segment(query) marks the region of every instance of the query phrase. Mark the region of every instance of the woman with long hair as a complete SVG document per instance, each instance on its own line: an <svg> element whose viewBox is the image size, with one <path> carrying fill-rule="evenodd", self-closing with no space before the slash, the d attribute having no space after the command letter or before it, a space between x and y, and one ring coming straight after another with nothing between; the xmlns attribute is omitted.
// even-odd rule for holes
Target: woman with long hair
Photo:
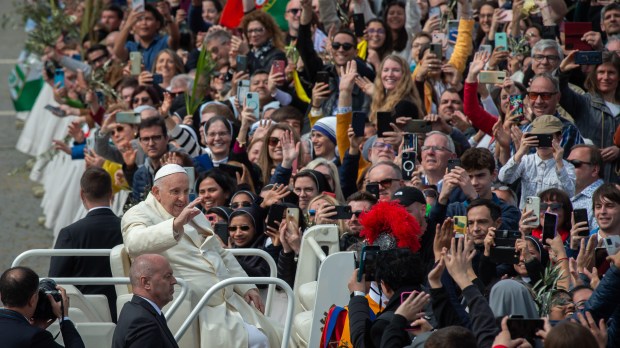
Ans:
<svg viewBox="0 0 620 348"><path fill-rule="evenodd" d="M201 206L205 209L205 211L213 207L222 206L228 206L233 193L236 191L236 186L235 182L228 174L217 168L214 168L199 175L196 181L196 191L198 196L202 198Z"/></svg>
<svg viewBox="0 0 620 348"><path fill-rule="evenodd" d="M573 118L583 137L589 139L601 149L601 153L604 162L610 164L604 166L604 178L606 182L616 182L619 176L620 168L620 148L614 144L614 134L620 125L620 118L616 117L620 112L620 91L618 87L620 80L620 58L614 52L602 52L602 63L593 67L588 73L585 82L587 93L581 95L573 91L569 86L567 72L579 67L574 61L576 51L573 51L563 60L559 67L561 74L559 91L561 95L560 104Z"/></svg>
<svg viewBox="0 0 620 348"><path fill-rule="evenodd" d="M267 71L271 70L272 63L276 60L280 60L287 61L284 51L284 35L271 15L263 11L254 11L244 16L241 25L244 35L249 43L249 48L242 45L235 45L235 39L233 41L231 57L236 57L235 48L237 49L238 54L247 54L248 58L248 69L251 76L258 69ZM236 60L234 64L236 68Z"/></svg>
<svg viewBox="0 0 620 348"><path fill-rule="evenodd" d="M382 19L376 18L367 21L366 28L365 39L367 42L367 50L366 61L374 67L375 71L379 71L381 63L386 56L392 53L393 49L393 44L391 31Z"/></svg>
<svg viewBox="0 0 620 348"><path fill-rule="evenodd" d="M156 56L151 72L142 72L139 77L139 80L142 85L142 78L147 78L150 83L153 84L153 74L161 74L163 81L157 85L163 89L168 88L173 77L186 71L182 60L172 49L162 49Z"/></svg>
<svg viewBox="0 0 620 348"><path fill-rule="evenodd" d="M258 165L262 171L262 178L263 183L279 183L288 184L292 173L292 162L296 159L299 167L301 163L301 155L302 151L299 137L292 127L287 124L279 123L271 125L264 137L261 152L258 159ZM292 142L293 149L289 148Z"/></svg>

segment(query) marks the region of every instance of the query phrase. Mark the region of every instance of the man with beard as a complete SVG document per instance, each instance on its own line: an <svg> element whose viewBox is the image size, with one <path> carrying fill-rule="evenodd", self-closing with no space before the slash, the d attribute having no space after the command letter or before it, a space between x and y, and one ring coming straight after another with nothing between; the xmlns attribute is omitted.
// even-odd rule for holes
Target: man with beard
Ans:
<svg viewBox="0 0 620 348"><path fill-rule="evenodd" d="M377 199L373 195L363 191L358 191L347 198L347 204L351 209L352 215L350 219L346 221L347 230L340 239L340 250L345 251L356 244L364 240L359 235L363 228L359 221L359 217L361 213L369 211L373 205L377 203Z"/></svg>

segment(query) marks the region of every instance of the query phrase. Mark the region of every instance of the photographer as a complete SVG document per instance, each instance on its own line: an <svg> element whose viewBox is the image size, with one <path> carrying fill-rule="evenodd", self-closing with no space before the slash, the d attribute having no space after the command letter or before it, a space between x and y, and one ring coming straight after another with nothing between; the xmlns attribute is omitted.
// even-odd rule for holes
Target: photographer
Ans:
<svg viewBox="0 0 620 348"><path fill-rule="evenodd" d="M38 275L31 269L24 267L14 267L5 271L0 278L0 297L5 309L0 309L0 333L3 338L2 346L7 348L28 347L63 347L56 343L51 333L45 330L50 325L59 318L63 340L66 347L85 347L82 339L68 316L69 301L64 288L56 286L57 291L49 291L53 282L49 281L40 284ZM49 306L43 302L38 300L45 288Z"/></svg>

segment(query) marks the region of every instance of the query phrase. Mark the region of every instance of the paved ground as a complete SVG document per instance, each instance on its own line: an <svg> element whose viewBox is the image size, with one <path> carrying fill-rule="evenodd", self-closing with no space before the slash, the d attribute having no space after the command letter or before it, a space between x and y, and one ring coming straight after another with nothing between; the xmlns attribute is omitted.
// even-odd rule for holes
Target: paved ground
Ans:
<svg viewBox="0 0 620 348"><path fill-rule="evenodd" d="M9 267L16 256L26 250L36 248L50 248L52 243L52 232L39 225L37 221L42 214L40 206L40 199L35 198L32 192L32 188L35 184L28 179L29 171L24 168L29 157L17 151L15 147L20 131L16 125L16 120L9 94L7 83L8 74L15 64L10 61L17 58L23 45L25 37L23 30L0 29L1 40L0 41L0 272ZM28 260L27 265L31 267L42 276L47 274L49 259L42 258ZM10 13L12 6L12 1L0 1L0 13Z"/></svg>

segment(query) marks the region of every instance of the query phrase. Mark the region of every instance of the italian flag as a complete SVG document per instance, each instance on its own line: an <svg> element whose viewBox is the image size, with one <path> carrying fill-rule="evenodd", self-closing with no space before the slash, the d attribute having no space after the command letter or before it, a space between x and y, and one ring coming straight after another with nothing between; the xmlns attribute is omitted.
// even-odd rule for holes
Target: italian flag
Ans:
<svg viewBox="0 0 620 348"><path fill-rule="evenodd" d="M288 24L284 17L288 0L255 0L255 7L268 13L273 17L280 28L284 31L288 31ZM225 5L221 15L220 24L221 25L231 29L237 28L240 24L244 14L243 11L243 5L242 0L228 0Z"/></svg>
<svg viewBox="0 0 620 348"><path fill-rule="evenodd" d="M42 87L44 82L42 78L42 64L35 55L26 52L22 52L18 62L9 74L8 79L9 88L14 107L17 112L30 111L33 106Z"/></svg>

